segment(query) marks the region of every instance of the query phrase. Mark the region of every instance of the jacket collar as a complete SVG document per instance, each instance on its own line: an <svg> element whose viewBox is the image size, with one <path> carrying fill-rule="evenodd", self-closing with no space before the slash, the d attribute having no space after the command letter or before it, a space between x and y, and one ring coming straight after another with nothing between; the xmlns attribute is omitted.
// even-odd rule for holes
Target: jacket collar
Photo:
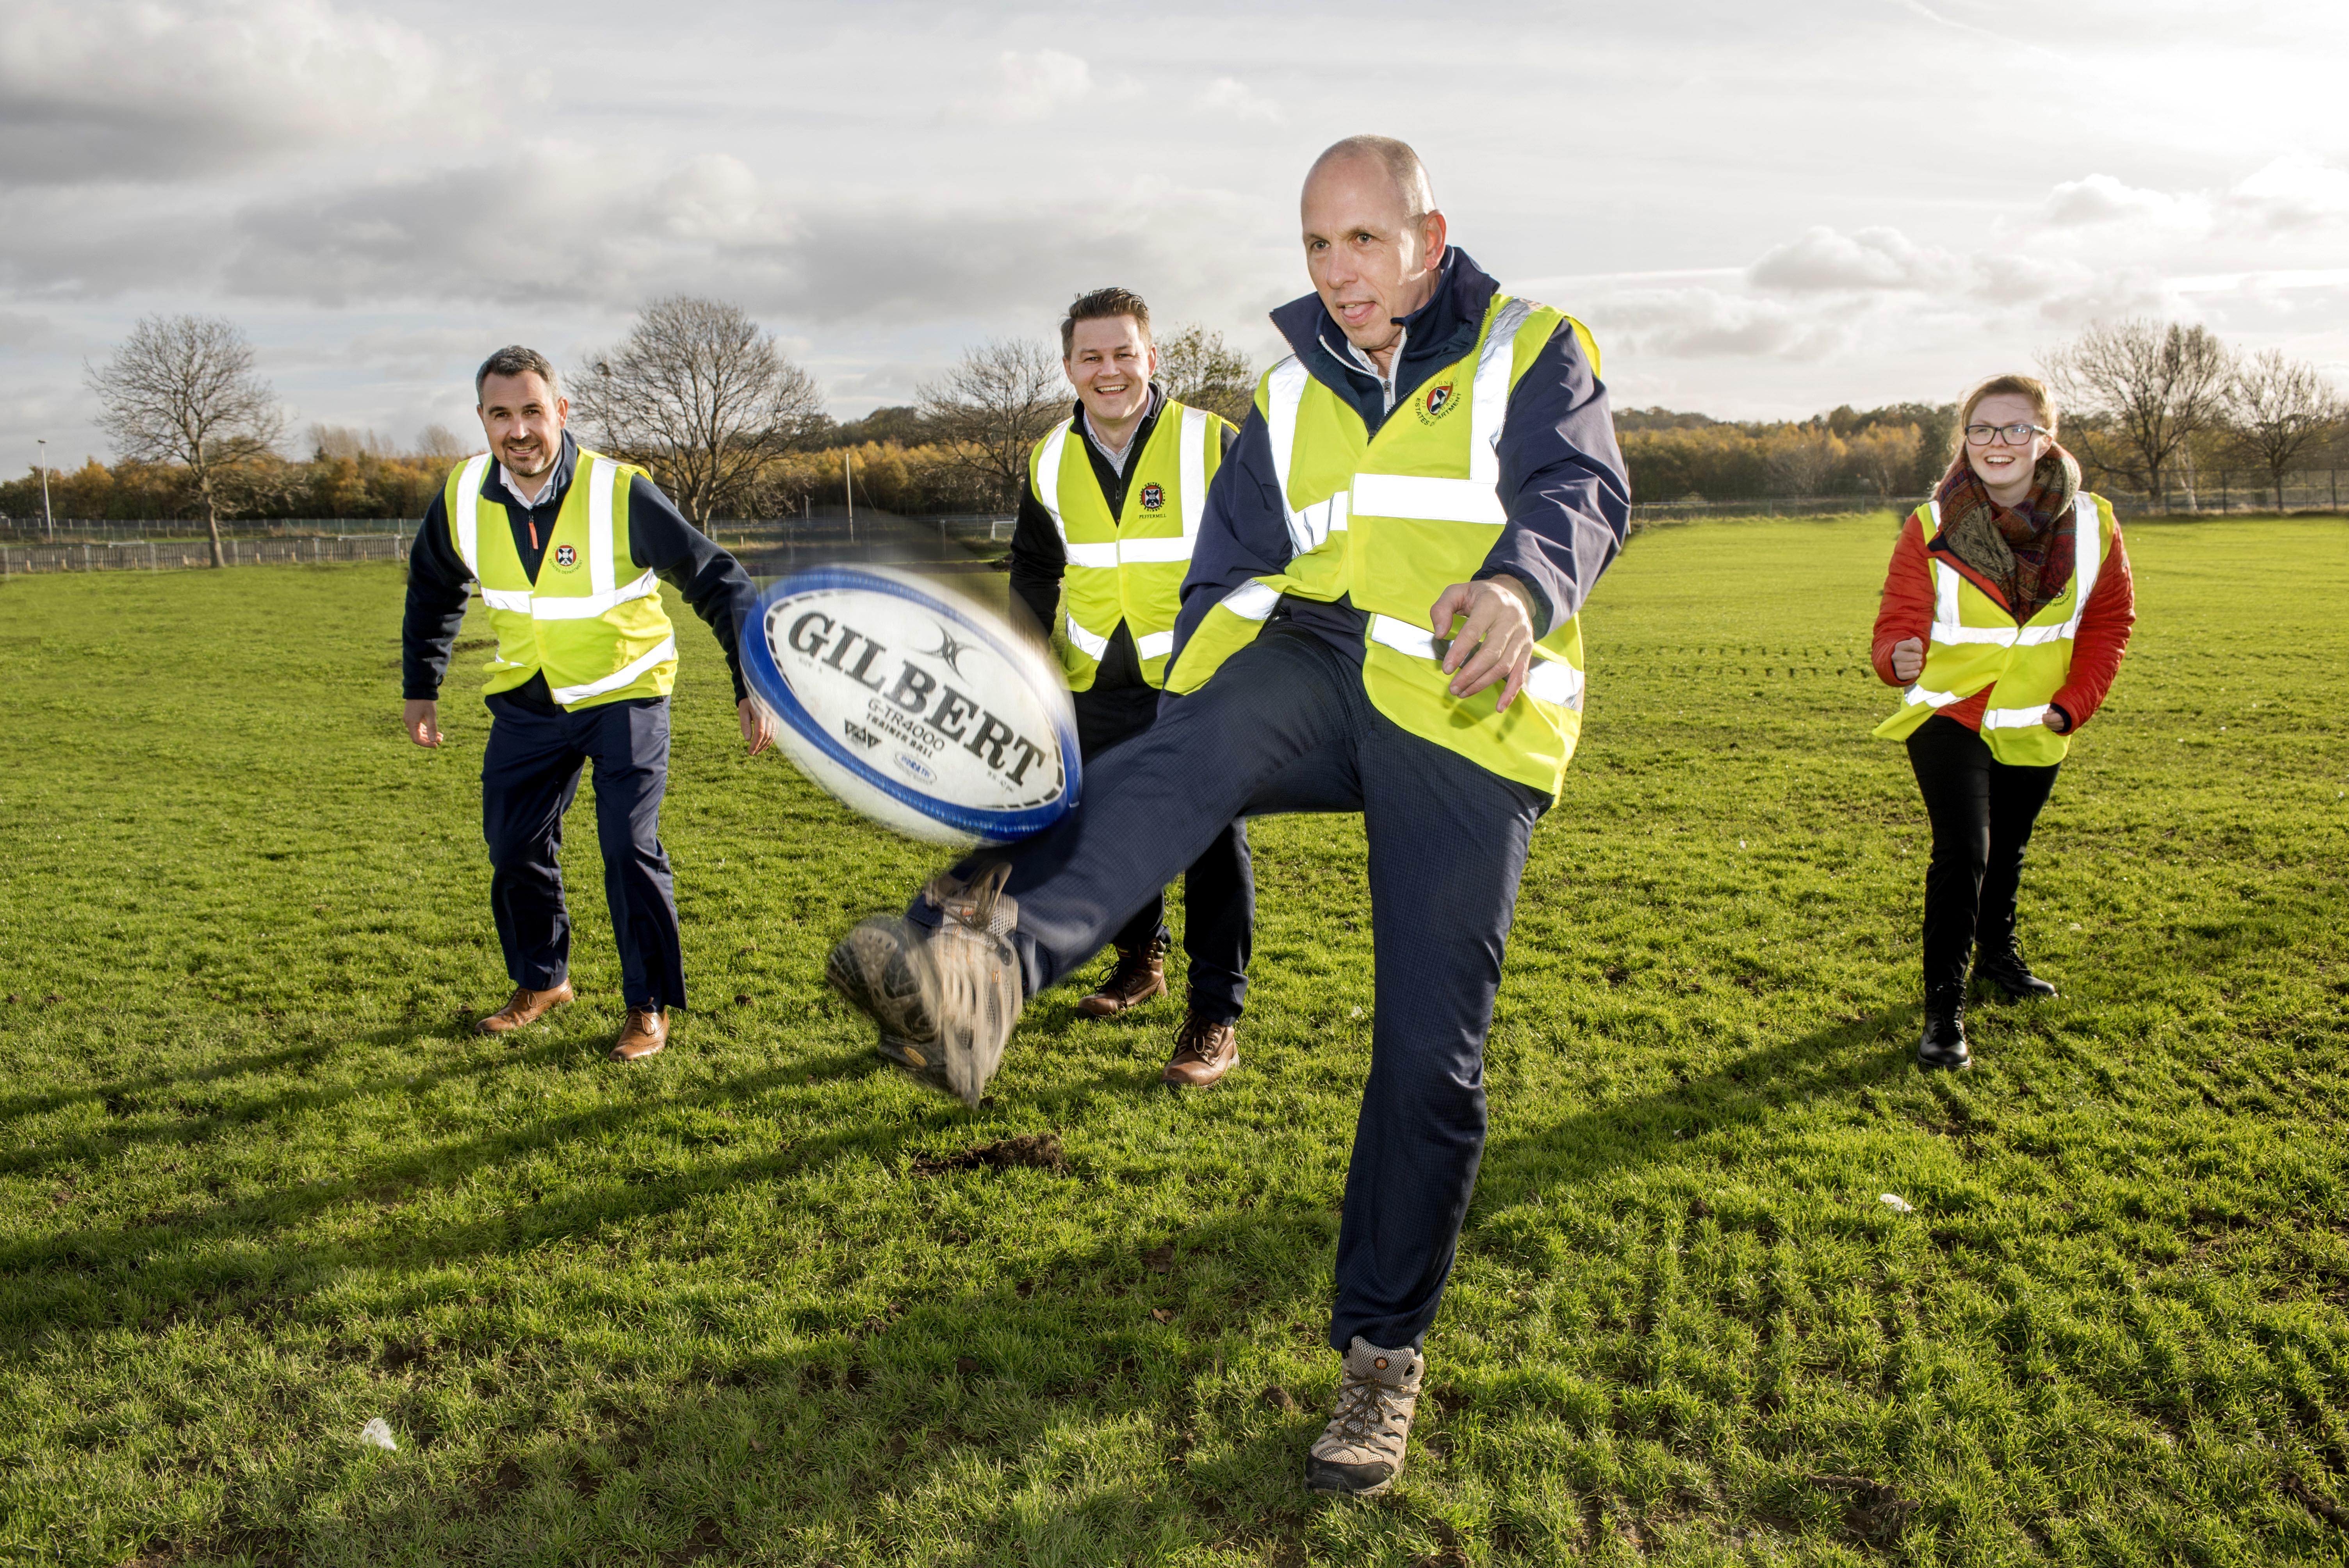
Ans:
<svg viewBox="0 0 2349 1568"><path fill-rule="evenodd" d="M502 505L510 505L530 511L542 510L550 505L559 505L566 493L574 472L579 448L567 428L563 433L558 459L535 505L523 501L519 493L508 486L502 463L493 459L485 474L481 493L482 499Z"/></svg>
<svg viewBox="0 0 2349 1568"><path fill-rule="evenodd" d="M1434 371L1461 358L1474 345L1498 284L1456 245L1448 247L1436 288L1427 304L1398 322L1405 331L1394 367L1394 407L1400 407ZM1378 377L1349 356L1344 334L1316 294L1295 300L1271 313L1271 319L1308 373L1355 407L1369 429L1376 431L1389 412Z"/></svg>

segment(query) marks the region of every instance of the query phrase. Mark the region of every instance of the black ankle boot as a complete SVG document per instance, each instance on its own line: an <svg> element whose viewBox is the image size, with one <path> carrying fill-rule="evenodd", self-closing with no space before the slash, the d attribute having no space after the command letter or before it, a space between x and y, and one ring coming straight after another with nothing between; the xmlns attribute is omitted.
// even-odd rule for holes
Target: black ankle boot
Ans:
<svg viewBox="0 0 2349 1568"><path fill-rule="evenodd" d="M2011 1002L2054 998L2060 995L2055 985L2033 975L2016 947L2010 944L2000 951L1982 950L1977 953L1972 973L1974 981L1994 989Z"/></svg>
<svg viewBox="0 0 2349 1568"><path fill-rule="evenodd" d="M1940 996L1929 996L1925 1009L1925 1021L1918 1053L1919 1065L1930 1068L1964 1069L1971 1066L1970 1051L1964 1030L1962 993Z"/></svg>

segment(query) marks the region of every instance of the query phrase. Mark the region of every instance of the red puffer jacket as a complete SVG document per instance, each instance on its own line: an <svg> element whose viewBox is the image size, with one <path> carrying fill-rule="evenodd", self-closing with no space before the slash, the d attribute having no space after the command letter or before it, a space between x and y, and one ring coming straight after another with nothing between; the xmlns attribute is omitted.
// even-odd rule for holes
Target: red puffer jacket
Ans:
<svg viewBox="0 0 2349 1568"><path fill-rule="evenodd" d="M2085 725L2101 705L2120 666L2135 618L2133 584L2123 537L2116 523L2109 552L2091 593L2074 644L2067 681L2051 701L2067 718L2066 735ZM1873 634L1872 662L1880 678L1889 685L1903 686L1893 674L1891 653L1894 644L1911 637L1929 643L1935 600L1929 556L1919 518L1912 512L1904 523L1890 562ZM1991 694L1986 690L1937 711L1977 731ZM2003 609L2007 603L2001 591L1945 550L1937 557L1955 568Z"/></svg>

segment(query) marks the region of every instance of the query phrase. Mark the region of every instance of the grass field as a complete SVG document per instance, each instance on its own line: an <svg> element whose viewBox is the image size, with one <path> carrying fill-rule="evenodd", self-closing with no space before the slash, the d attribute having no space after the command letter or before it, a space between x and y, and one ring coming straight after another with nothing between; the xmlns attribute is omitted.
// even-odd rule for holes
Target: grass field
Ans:
<svg viewBox="0 0 2349 1568"><path fill-rule="evenodd" d="M1977 1012L1974 1072L1920 1075L1914 923L1927 836L1900 749L1867 736L1889 695L1863 669L1889 517L1665 528L1639 538L1590 608L1591 718L1562 804L1537 833L1488 1058L1494 1130L1402 1487L1379 1503L1323 1505L1299 1485L1337 1372L1323 1343L1331 1244L1373 1000L1360 830L1348 818L1257 824L1262 923L1240 1072L1183 1099L1155 1088L1175 1009L1094 1023L1060 992L1033 1006L988 1109L973 1115L902 1082L818 982L823 951L851 919L900 899L931 858L852 820L775 758L742 759L716 649L689 625L665 837L677 865L695 1006L664 1057L627 1070L604 1059L619 1006L590 814L571 820L580 1005L509 1046L464 1027L504 995L477 824L483 710L452 681L440 755L398 738L397 567L18 579L0 590L0 663L13 735L0 785L0 961L9 1036L0 1104L0 1558L65 1563L2341 1563L2349 1560L2349 990L2348 533L2337 521L2145 526L2131 536L2142 621L2113 702L2075 745L2025 877L2024 944L2064 1001ZM1059 1163L995 1165L974 1150L1049 1133ZM398 1452L357 1440L381 1416Z"/></svg>

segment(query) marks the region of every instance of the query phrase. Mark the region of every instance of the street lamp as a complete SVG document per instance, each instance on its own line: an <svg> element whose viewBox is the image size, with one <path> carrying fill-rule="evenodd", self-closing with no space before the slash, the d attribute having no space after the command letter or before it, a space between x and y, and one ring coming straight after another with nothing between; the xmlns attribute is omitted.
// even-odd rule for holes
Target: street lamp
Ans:
<svg viewBox="0 0 2349 1568"><path fill-rule="evenodd" d="M36 444L41 449L39 466L41 475L46 531L48 542L54 543L54 521L50 507L46 461L46 438L36 438Z"/></svg>

